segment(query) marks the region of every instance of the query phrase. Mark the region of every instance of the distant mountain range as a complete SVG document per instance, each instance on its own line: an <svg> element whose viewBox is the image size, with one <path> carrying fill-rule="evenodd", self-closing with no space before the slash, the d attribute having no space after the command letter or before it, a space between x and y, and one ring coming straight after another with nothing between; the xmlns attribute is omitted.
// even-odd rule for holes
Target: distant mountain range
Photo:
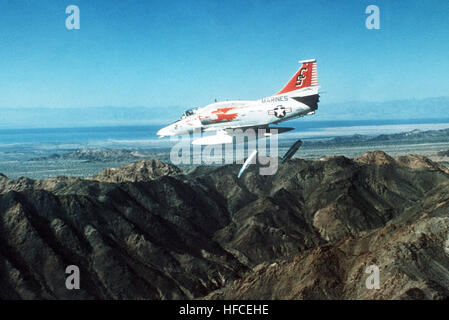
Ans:
<svg viewBox="0 0 449 320"><path fill-rule="evenodd" d="M391 134L383 134L372 137L373 136L362 135L358 134L350 136L340 136L329 139L317 140L310 140L306 141L306 147L328 147L344 145L346 146L363 145L370 145L378 143L389 144L387 143L397 144L404 142L409 143L413 142L415 143L420 142L424 143L447 142L449 138L449 128L447 129L422 131L417 129L406 132ZM166 150L160 150L156 154L151 148L147 149L140 148L138 149L119 149L97 148L83 148L73 151L67 152L67 151L55 153L48 156L43 156L30 158L29 161L66 160L80 160L93 162L128 161L133 161L154 158L168 159L170 151L168 147ZM449 156L449 150L439 152L438 156ZM281 143L281 146L291 146L291 140L287 140Z"/></svg>
<svg viewBox="0 0 449 320"><path fill-rule="evenodd" d="M314 119L315 120L369 120L392 119L430 119L447 118L449 114L449 97L435 97L418 100L414 99L379 102L350 102L331 104L326 103L325 97L321 97L321 103Z"/></svg>
<svg viewBox="0 0 449 320"><path fill-rule="evenodd" d="M35 157L28 160L31 161L56 160L73 160L96 161L100 162L115 161L132 161L139 160L153 156L155 155L147 154L143 154L139 151L123 149L98 149L94 148L90 149L83 148L85 149L80 149L67 153L59 154L61 153L54 153L49 156L39 157Z"/></svg>
<svg viewBox="0 0 449 320"><path fill-rule="evenodd" d="M44 107L32 108L0 108L0 128L26 128L33 127L40 128L63 127L97 126L136 125L147 125L171 122L178 118L187 107L106 107L64 108L48 108Z"/></svg>
<svg viewBox="0 0 449 320"><path fill-rule="evenodd" d="M345 145L366 145L378 143L383 143L387 144L389 143L398 144L402 142L410 143L413 142L434 142L447 142L449 138L449 128L447 129L422 131L417 129L410 131L391 134L384 134L373 136L357 134L350 136L338 136L330 139L313 141L307 141L307 146L322 146Z"/></svg>
<svg viewBox="0 0 449 320"><path fill-rule="evenodd" d="M119 125L160 124L174 121L189 106L145 107L105 107L65 108L48 108L44 107L32 108L0 108L0 128L54 127L96 126ZM440 119L449 116L449 97L438 97L419 100L414 99L380 102L353 102L328 104L324 95L316 115L312 117L308 117L306 121L327 120L354 120L429 119Z"/></svg>

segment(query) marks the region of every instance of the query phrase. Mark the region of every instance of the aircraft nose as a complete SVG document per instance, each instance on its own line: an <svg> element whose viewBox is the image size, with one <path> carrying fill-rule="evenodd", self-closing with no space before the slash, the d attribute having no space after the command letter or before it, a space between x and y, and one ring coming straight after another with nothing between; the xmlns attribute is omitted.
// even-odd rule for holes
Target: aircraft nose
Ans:
<svg viewBox="0 0 449 320"><path fill-rule="evenodd" d="M157 132L157 135L161 137L173 135L173 133L170 129L169 127L165 127L161 129Z"/></svg>

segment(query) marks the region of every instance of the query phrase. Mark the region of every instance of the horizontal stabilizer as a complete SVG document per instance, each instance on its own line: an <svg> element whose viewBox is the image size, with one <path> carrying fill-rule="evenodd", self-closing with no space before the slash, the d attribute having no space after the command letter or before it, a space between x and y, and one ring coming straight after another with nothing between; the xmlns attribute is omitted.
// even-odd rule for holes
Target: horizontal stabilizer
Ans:
<svg viewBox="0 0 449 320"><path fill-rule="evenodd" d="M267 132L272 133L274 133L273 129L277 130L277 134L279 134L284 133L295 129L291 127L269 127L267 131Z"/></svg>

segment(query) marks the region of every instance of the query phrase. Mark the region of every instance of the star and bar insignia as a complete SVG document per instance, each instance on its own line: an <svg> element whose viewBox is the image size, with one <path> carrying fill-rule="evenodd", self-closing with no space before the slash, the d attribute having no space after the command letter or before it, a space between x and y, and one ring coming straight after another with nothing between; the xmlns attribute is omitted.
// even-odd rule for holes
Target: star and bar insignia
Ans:
<svg viewBox="0 0 449 320"><path fill-rule="evenodd" d="M292 109L288 107L286 109L284 106L280 105L275 107L277 108L272 109L274 110L269 110L267 114L274 115L279 118L281 118L285 117L286 113L288 113L292 112Z"/></svg>

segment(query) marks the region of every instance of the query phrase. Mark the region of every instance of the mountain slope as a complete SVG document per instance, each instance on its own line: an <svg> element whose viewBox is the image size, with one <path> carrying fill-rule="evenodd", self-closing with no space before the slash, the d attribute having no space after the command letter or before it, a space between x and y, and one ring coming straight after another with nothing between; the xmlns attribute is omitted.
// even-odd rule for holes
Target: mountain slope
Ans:
<svg viewBox="0 0 449 320"><path fill-rule="evenodd" d="M25 178L15 179L0 176L0 299L38 298L61 299L121 299L264 298L318 298L323 299L346 298L400 298L409 297L437 298L449 296L448 257L445 246L449 224L449 175L446 168L422 157L408 156L395 159L378 150L353 160L340 156L311 161L296 159L279 166L278 172L272 176L260 176L256 165L250 167L240 180L236 178L239 166L199 167L184 173L175 167L158 161L139 161L114 170L108 169L89 179L59 177L37 181ZM382 280L392 284L373 291L364 289L364 268L371 263L380 264ZM73 263L81 269L81 289L70 291L65 288L65 267Z"/></svg>

